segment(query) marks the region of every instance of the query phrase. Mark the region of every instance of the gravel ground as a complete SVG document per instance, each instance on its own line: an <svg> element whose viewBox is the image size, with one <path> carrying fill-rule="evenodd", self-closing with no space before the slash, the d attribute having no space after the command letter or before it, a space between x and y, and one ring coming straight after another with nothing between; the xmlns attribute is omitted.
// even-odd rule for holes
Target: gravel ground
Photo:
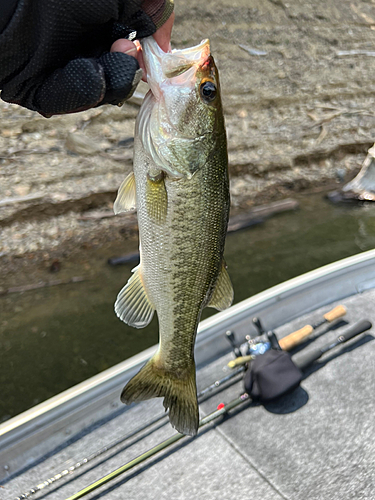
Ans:
<svg viewBox="0 0 375 500"><path fill-rule="evenodd" d="M176 1L176 19L172 42L173 47L191 46L208 36L220 71L229 145L232 209L237 210L291 195L295 192L353 177L359 169L368 149L374 143L375 113L375 4L374 0L361 1L331 0L308 2L300 0L263 0L205 1L192 0L189 4ZM97 245L136 236L135 216L109 217L118 186L131 168L133 128L139 105L135 101L120 108L109 106L71 115L47 119L17 106L0 102L0 272L6 284L9 273L13 273L20 261L50 260L68 253L80 252L85 245ZM147 89L144 84L138 89L141 94Z"/></svg>

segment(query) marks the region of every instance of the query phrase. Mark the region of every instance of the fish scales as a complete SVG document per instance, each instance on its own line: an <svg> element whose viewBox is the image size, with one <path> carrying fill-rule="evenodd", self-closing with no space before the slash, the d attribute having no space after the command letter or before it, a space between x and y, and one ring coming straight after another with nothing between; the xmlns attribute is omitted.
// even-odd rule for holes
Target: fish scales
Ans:
<svg viewBox="0 0 375 500"><path fill-rule="evenodd" d="M223 163L214 154L201 171L190 180L166 181L166 188L168 195L168 216L163 226L152 223L147 214L147 200L138 200L141 208L138 212L140 223L140 236L142 244L142 261L145 267L153 270L152 275L144 274L145 285L149 292L149 297L158 313L161 343L160 354L171 369L178 369L178 365L184 364L185 353L185 344L191 357L194 343L194 336L181 336L182 332L196 331L196 325L207 294L213 286L217 277L223 249L227 222L228 179L225 170L218 176L211 164L218 161L219 168ZM140 184L144 183L148 172L144 172L138 177ZM208 182L214 189L204 189ZM184 195L189 188L189 196ZM172 356L174 350L176 355Z"/></svg>
<svg viewBox="0 0 375 500"><path fill-rule="evenodd" d="M173 55L167 61L174 76L168 79L164 73L153 83L153 71L161 71L155 65L159 59L159 67L170 55L162 52L152 39L146 39L143 48L152 92L146 97L137 119L134 147L135 194L140 236L140 264L132 277L119 295L115 307L117 315L127 323L139 328L148 324L155 309L159 322L159 347L157 353L125 387L121 398L126 403L162 396L172 425L180 432L193 434L197 432L199 420L195 378L194 345L201 312L207 305L221 309L229 306L233 298L233 291L224 264L223 255L229 208L229 189L226 138L220 99L217 71L209 51L208 40L195 48L175 52L177 61L173 67ZM131 182L125 179L115 203L115 212L129 208L130 202L120 204L130 193L124 194ZM181 59L191 79L185 82L178 72ZM215 95L209 101L202 94L202 86ZM189 58L193 52L193 63Z"/></svg>

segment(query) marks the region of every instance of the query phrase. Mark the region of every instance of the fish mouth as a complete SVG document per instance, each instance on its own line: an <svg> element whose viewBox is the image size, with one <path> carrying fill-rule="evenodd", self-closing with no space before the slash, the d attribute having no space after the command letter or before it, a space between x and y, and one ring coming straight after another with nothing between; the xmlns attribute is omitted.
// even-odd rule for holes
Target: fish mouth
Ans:
<svg viewBox="0 0 375 500"><path fill-rule="evenodd" d="M156 87L160 85L167 80L178 77L186 73L190 69L195 67L194 73L201 66L205 63L210 56L210 47L209 40L205 39L198 45L184 49L175 49L170 52L164 52L159 46L152 36L143 39L141 43L143 51L143 55L148 77L148 82L154 95L158 93ZM175 85L179 81L173 81Z"/></svg>
<svg viewBox="0 0 375 500"><path fill-rule="evenodd" d="M164 75L168 78L172 78L180 75L184 73L193 66L201 67L210 56L210 47L209 40L205 39L198 45L184 49L176 50L166 54L162 60L162 67Z"/></svg>

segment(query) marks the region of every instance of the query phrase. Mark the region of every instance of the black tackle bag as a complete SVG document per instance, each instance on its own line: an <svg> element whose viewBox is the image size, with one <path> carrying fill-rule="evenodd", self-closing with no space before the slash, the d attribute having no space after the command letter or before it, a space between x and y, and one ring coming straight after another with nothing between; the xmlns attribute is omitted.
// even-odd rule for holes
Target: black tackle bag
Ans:
<svg viewBox="0 0 375 500"><path fill-rule="evenodd" d="M291 391L299 385L302 379L302 372L293 362L289 354L285 351L270 349L263 354L256 356L250 367L246 372L244 378L244 383L245 391L250 395L253 400L264 402L271 401Z"/></svg>

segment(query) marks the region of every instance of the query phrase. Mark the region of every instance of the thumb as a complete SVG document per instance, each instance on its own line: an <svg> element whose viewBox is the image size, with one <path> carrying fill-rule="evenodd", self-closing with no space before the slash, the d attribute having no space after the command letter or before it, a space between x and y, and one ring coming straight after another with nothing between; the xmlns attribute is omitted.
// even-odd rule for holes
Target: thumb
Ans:
<svg viewBox="0 0 375 500"><path fill-rule="evenodd" d="M102 55L98 60L104 71L106 86L106 91L103 99L100 104L110 103L111 104L118 104L131 97L135 89L142 77L142 72L136 59L130 55L120 52L112 52Z"/></svg>

